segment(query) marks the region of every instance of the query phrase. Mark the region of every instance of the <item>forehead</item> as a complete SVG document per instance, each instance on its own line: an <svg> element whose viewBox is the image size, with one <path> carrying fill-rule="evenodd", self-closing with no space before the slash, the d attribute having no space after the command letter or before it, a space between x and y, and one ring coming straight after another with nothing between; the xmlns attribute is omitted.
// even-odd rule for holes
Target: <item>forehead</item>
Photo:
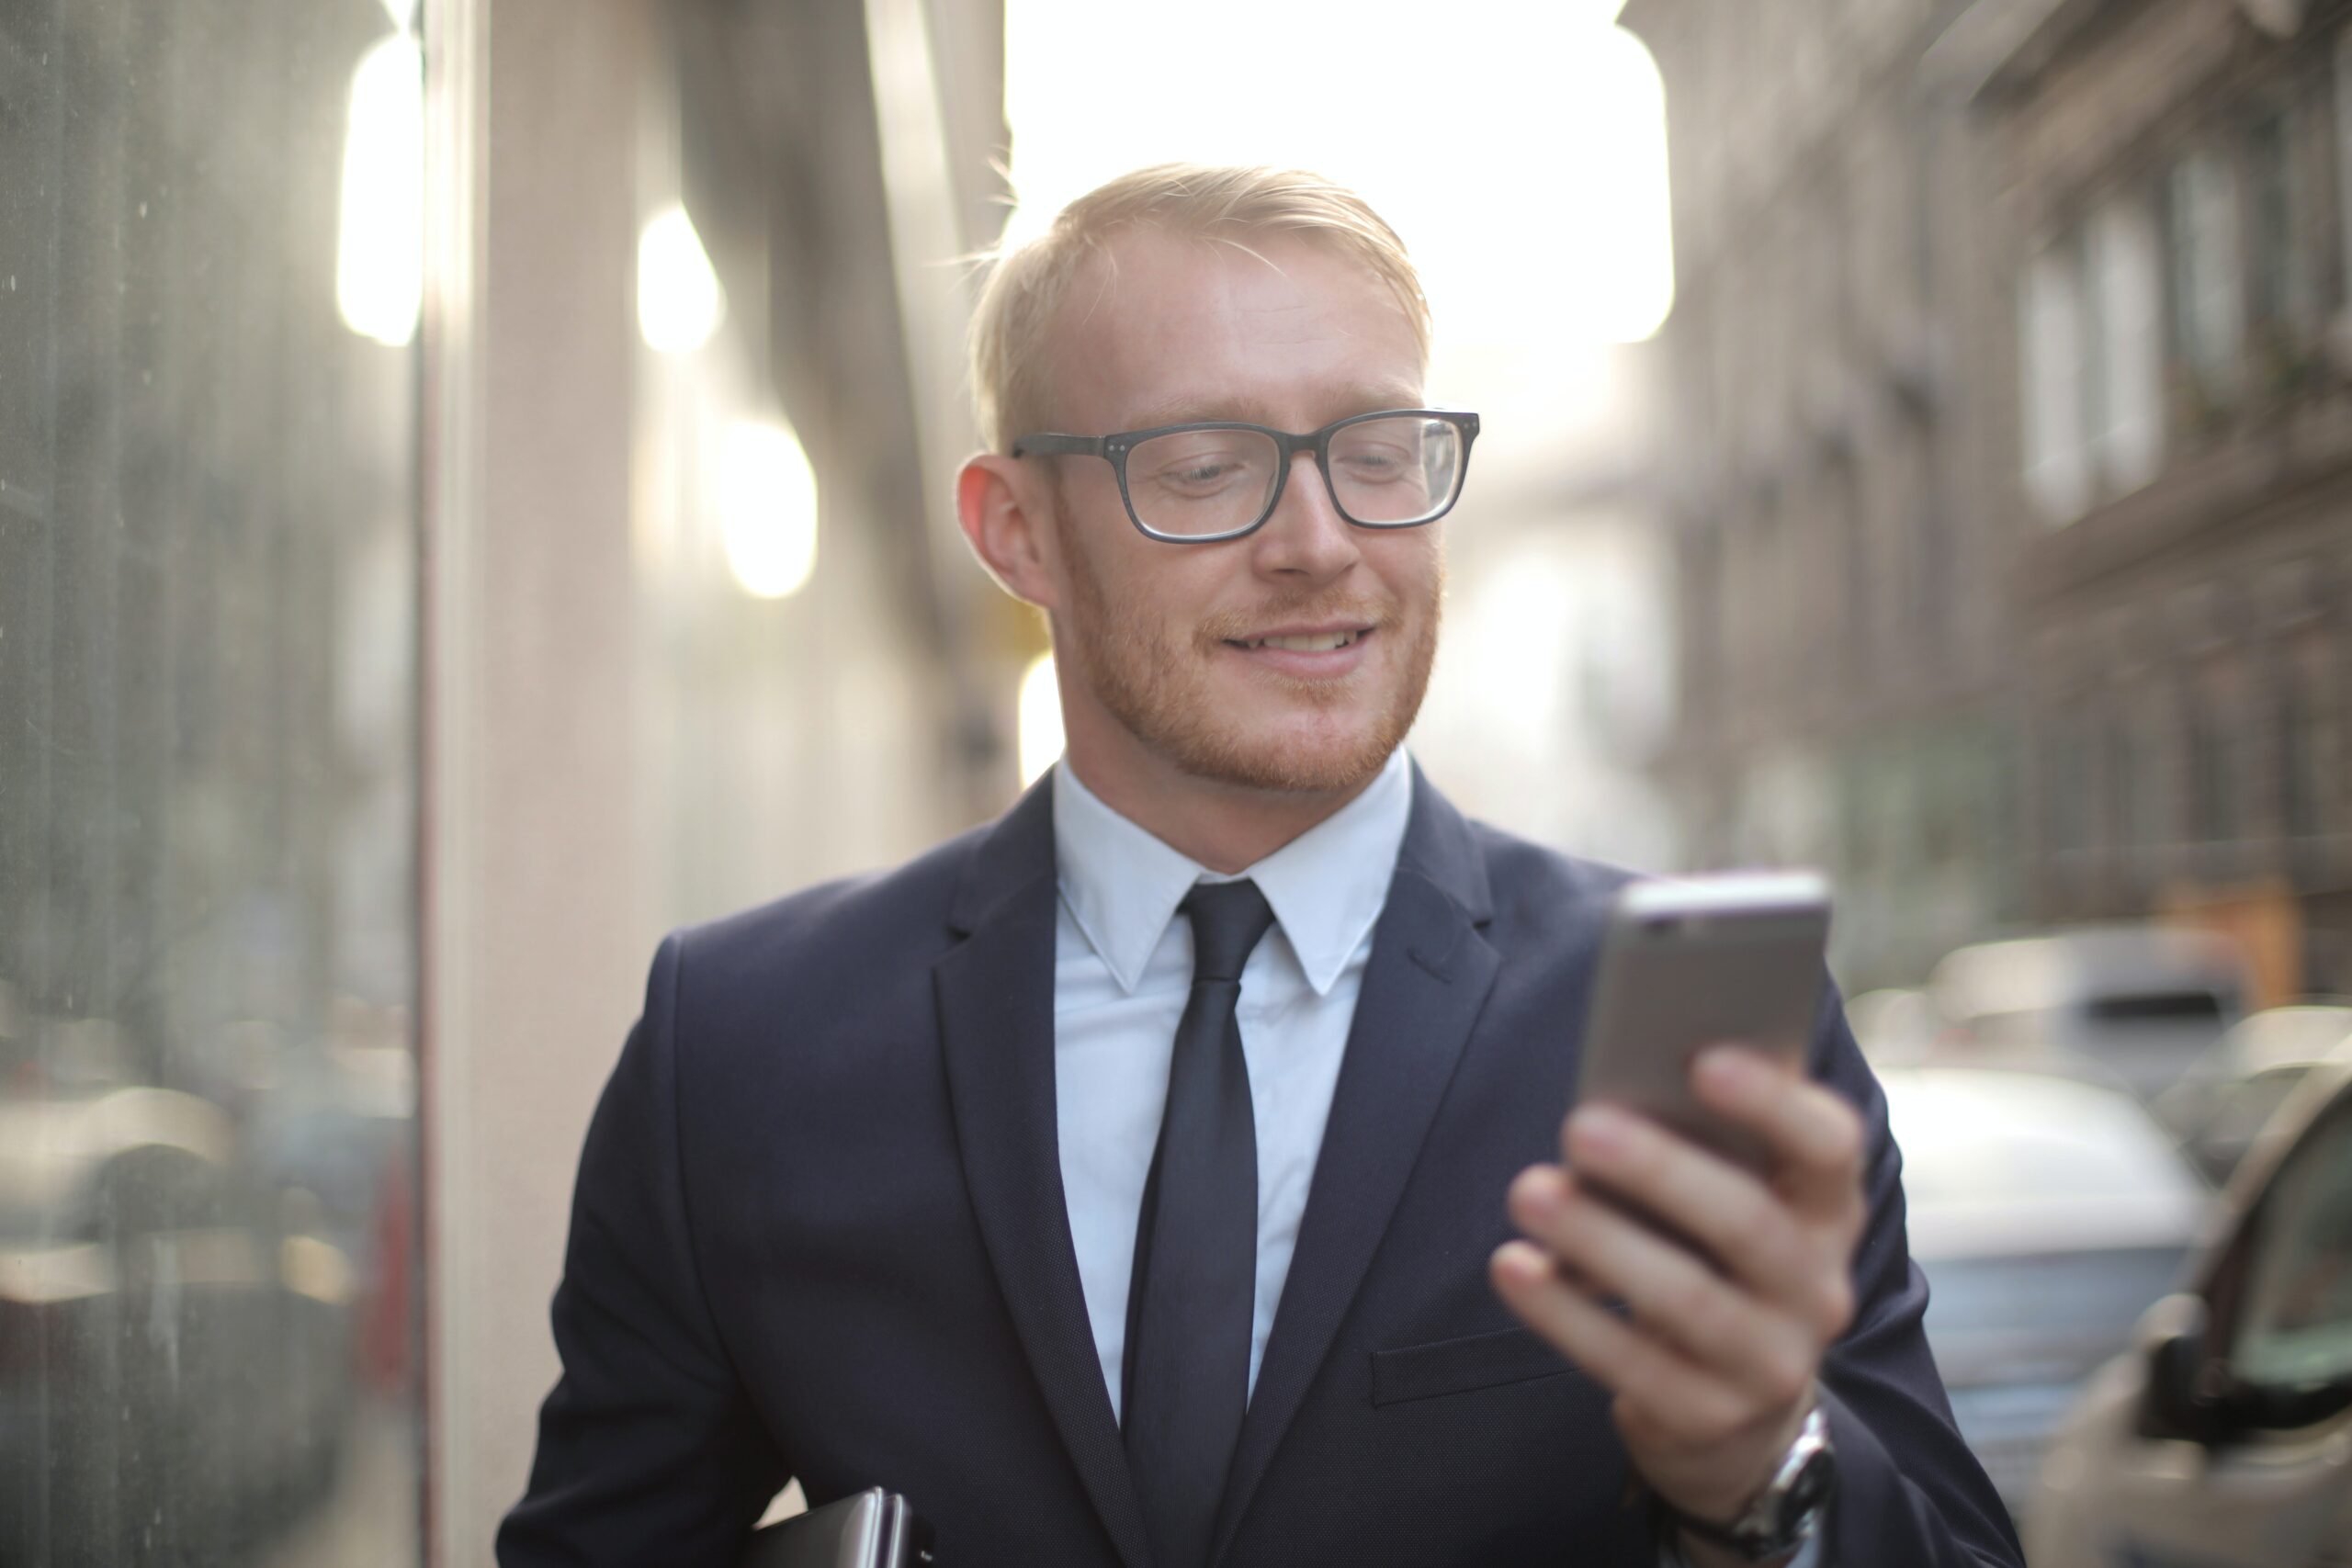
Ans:
<svg viewBox="0 0 2352 1568"><path fill-rule="evenodd" d="M1058 426L1092 434L1198 419L1234 418L1304 430L1371 408L1419 404L1424 367L1410 318L1384 281L1367 266L1329 246L1285 234L1254 236L1248 249L1140 231L1118 236L1090 262L1065 297L1048 344L1049 403Z"/></svg>

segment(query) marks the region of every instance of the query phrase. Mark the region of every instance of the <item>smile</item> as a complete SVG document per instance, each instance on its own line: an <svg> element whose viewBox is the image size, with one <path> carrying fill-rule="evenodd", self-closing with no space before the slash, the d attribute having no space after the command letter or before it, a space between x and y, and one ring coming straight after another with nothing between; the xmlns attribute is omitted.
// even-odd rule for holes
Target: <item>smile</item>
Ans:
<svg viewBox="0 0 2352 1568"><path fill-rule="evenodd" d="M1369 635L1369 628L1350 628L1329 632L1297 635L1279 635L1250 639L1233 639L1230 645L1248 649L1269 649L1297 652L1325 652L1345 648Z"/></svg>

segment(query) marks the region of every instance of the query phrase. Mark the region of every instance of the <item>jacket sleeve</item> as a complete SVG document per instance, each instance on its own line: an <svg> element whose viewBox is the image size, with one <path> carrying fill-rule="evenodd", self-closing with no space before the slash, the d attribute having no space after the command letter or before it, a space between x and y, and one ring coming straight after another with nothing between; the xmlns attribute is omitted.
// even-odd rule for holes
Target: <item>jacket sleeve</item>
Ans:
<svg viewBox="0 0 2352 1568"><path fill-rule="evenodd" d="M580 1163L564 1269L551 1309L561 1376L541 1409L537 1452L526 1496L507 1516L497 1536L497 1561L504 1566L665 1563L683 1568L731 1568L749 1529L788 1477L788 1465L750 1403L707 1303L690 1229L692 1218L682 1169L677 1024L683 954L676 936L665 940L654 960L644 1009L596 1109Z"/></svg>
<svg viewBox="0 0 2352 1568"><path fill-rule="evenodd" d="M1838 1485L1827 1523L1826 1568L1859 1568L1896 1563L1938 1568L2022 1568L2023 1553L2003 1503L1958 1432L1921 1324L1928 1289L1908 1254L1900 1156L1889 1132L1884 1097L1853 1039L1836 987L1828 985L1815 1043L1815 1074L1856 1103L1864 1117L1868 1149L1864 1178L1871 1213L1855 1258L1856 1320L1825 1359L1821 1397L1838 1468Z"/></svg>

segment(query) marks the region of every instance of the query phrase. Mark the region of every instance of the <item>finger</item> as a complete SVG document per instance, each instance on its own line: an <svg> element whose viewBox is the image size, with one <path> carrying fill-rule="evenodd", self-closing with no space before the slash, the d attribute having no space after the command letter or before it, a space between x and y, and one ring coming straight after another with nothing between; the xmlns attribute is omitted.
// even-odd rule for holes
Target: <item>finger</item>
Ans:
<svg viewBox="0 0 2352 1568"><path fill-rule="evenodd" d="M1574 1181L1559 1166L1541 1164L1526 1168L1514 1181L1506 1195L1506 1209L1521 1231L1549 1250L1549 1245L1536 1236L1539 1222L1566 1201ZM1551 1263L1569 1284L1579 1289L1588 1289L1591 1283L1572 1264L1554 1252Z"/></svg>
<svg viewBox="0 0 2352 1568"><path fill-rule="evenodd" d="M1685 1440L1697 1443L1736 1428L1752 1416L1751 1404L1735 1389L1656 1337L1623 1321L1560 1279L1547 1253L1530 1242L1507 1242L1493 1257L1489 1272L1499 1296L1529 1326L1617 1396L1638 1399L1645 1412Z"/></svg>
<svg viewBox="0 0 2352 1568"><path fill-rule="evenodd" d="M1810 1325L1796 1316L1777 1311L1715 1273L1686 1248L1660 1236L1609 1202L1563 1182L1565 1196L1555 1198L1536 1179L1525 1178L1513 1188L1513 1213L1532 1236L1600 1292L1623 1297L1637 1323L1668 1339L1687 1357L1770 1407L1794 1401L1812 1382L1819 1351Z"/></svg>
<svg viewBox="0 0 2352 1568"><path fill-rule="evenodd" d="M1608 1105L1579 1107L1568 1120L1567 1145L1578 1172L1706 1248L1728 1271L1765 1295L1791 1303L1804 1299L1820 1265L1819 1249L1808 1244L1788 1205L1751 1173L1641 1116Z"/></svg>
<svg viewBox="0 0 2352 1568"><path fill-rule="evenodd" d="M1860 1116L1848 1100L1789 1066L1747 1047L1725 1044L1702 1053L1692 1066L1692 1089L1710 1109L1756 1132L1771 1152L1775 1184L1801 1207L1826 1213L1859 1200L1863 1135Z"/></svg>

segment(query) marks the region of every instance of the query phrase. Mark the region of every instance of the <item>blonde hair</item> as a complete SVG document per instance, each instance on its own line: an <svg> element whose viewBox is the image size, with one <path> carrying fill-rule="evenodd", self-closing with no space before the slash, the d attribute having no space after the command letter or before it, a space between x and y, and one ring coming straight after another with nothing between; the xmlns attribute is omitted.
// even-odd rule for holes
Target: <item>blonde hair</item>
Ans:
<svg viewBox="0 0 2352 1568"><path fill-rule="evenodd" d="M1045 233L993 260L977 304L969 335L970 375L980 438L988 450L1003 452L1018 435L1038 428L1046 415L1045 362L1051 326L1074 278L1121 232L1146 230L1250 250L1251 236L1295 234L1362 262L1394 292L1409 321L1424 361L1430 346L1430 313L1417 274L1397 234L1358 194L1322 176L1298 170L1168 163L1138 170L1106 183L1066 206Z"/></svg>

